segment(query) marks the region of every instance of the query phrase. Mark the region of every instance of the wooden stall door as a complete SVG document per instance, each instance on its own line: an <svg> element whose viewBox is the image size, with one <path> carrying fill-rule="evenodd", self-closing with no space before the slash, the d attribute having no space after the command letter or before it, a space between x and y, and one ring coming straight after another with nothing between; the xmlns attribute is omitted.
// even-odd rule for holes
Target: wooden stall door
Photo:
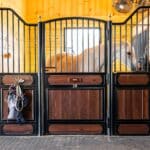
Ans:
<svg viewBox="0 0 150 150"><path fill-rule="evenodd" d="M149 130L150 110L150 101L149 103L150 98L149 81L149 75L140 73L134 74L125 74L121 74L115 75L115 79L117 82L115 90L115 97L114 101L115 103L114 112L115 116L113 118L113 122L115 122L116 129L115 134L132 135L140 135L144 134L148 135L149 134Z"/></svg>
<svg viewBox="0 0 150 150"><path fill-rule="evenodd" d="M91 75L49 75L48 78L49 86L47 94L47 123L48 121L47 127L48 133L53 134L100 134L104 133L104 123L99 123L104 121L104 87L96 87L92 86L97 84L97 85L102 83L102 78L98 75L93 76ZM75 80L76 79L75 83L78 87L73 87L74 82L73 79ZM89 86L85 88L86 84L87 85Z"/></svg>

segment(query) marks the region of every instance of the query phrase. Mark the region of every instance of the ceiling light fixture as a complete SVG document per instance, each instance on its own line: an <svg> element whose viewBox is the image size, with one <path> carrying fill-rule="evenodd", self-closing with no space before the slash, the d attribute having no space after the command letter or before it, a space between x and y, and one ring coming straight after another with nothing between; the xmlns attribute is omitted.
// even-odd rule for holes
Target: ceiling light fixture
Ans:
<svg viewBox="0 0 150 150"><path fill-rule="evenodd" d="M118 12L125 13L126 13L130 11L132 7L132 1L130 0L114 0L113 3L113 5L116 11L117 10Z"/></svg>

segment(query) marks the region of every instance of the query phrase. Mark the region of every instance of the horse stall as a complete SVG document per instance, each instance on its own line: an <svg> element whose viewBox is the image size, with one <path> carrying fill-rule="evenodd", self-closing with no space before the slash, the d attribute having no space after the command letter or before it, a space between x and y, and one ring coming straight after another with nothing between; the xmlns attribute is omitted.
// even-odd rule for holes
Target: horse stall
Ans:
<svg viewBox="0 0 150 150"><path fill-rule="evenodd" d="M38 81L37 74L38 70L37 63L37 58L38 54L37 47L37 24L28 24L21 18L11 9L7 8L0 8L0 50L1 48L0 55L0 135L37 135L38 123L37 107L38 99L37 93L38 85L37 86Z"/></svg>
<svg viewBox="0 0 150 150"><path fill-rule="evenodd" d="M44 77L45 81L45 86L44 84L46 94L45 98L46 100L45 104L46 108L45 117L45 133L48 134L106 134L107 129L106 102L107 102L106 87L106 60L107 56L106 45L106 22L102 20L95 19L89 18L72 17L66 18L56 19L44 22L45 44L44 43L45 51L44 49L45 61L45 73Z"/></svg>
<svg viewBox="0 0 150 150"><path fill-rule="evenodd" d="M31 24L27 23L10 8L0 8L0 89L0 135L28 135L69 134L97 134L120 135L149 135L150 115L150 72L150 54L149 50L150 42L150 7L146 6L140 6L123 22L111 22L111 16L109 21L94 18L80 17L67 17L41 21L37 24Z"/></svg>
<svg viewBox="0 0 150 150"><path fill-rule="evenodd" d="M119 135L149 135L150 115L150 101L149 103L150 97L149 92L150 86L150 73L149 75L150 67L149 68L150 60L149 48L150 44L150 7L141 7L136 10L122 23L112 23L112 48L114 48L114 53L112 53L112 60L114 59L116 60L112 67L114 68L114 72L112 72L112 90L111 109L112 119L111 117L112 130L112 134ZM127 43L130 49L130 53L127 46L123 46L122 43ZM120 45L117 47L116 43ZM121 62L119 66L118 61Z"/></svg>

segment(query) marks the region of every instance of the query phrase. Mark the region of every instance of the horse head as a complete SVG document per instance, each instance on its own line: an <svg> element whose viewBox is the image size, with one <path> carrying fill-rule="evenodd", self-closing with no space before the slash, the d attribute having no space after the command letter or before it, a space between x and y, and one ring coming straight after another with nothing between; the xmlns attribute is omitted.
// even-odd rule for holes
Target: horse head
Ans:
<svg viewBox="0 0 150 150"><path fill-rule="evenodd" d="M117 41L119 42L112 42L112 50L111 48L112 56L112 68L114 72L120 72L129 71L133 71L135 70L136 60L135 53L134 49L129 42L121 41Z"/></svg>
<svg viewBox="0 0 150 150"><path fill-rule="evenodd" d="M149 23L150 16L149 14L143 18L141 19L143 20L139 21L133 29L133 33L132 36L133 36L132 40L132 44L135 50L137 63L136 64L136 69L138 70L145 71L149 71L150 69L150 31L149 26L150 28Z"/></svg>
<svg viewBox="0 0 150 150"><path fill-rule="evenodd" d="M138 34L133 37L133 46L135 50L136 57L137 63L136 67L138 71L139 70L143 71L147 70L147 67L148 69L150 65L149 52L149 34L148 30L146 30Z"/></svg>

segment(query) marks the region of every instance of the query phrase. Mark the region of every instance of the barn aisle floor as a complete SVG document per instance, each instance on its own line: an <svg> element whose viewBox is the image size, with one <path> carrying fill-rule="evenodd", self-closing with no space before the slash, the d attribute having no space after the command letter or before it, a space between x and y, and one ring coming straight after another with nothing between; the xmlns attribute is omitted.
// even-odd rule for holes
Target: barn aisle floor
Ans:
<svg viewBox="0 0 150 150"><path fill-rule="evenodd" d="M49 136L40 136L42 137L26 136L0 136L0 150L150 150L150 136L120 136L111 136L113 137L98 135L99 136L89 135L58 135L56 136L53 135Z"/></svg>

